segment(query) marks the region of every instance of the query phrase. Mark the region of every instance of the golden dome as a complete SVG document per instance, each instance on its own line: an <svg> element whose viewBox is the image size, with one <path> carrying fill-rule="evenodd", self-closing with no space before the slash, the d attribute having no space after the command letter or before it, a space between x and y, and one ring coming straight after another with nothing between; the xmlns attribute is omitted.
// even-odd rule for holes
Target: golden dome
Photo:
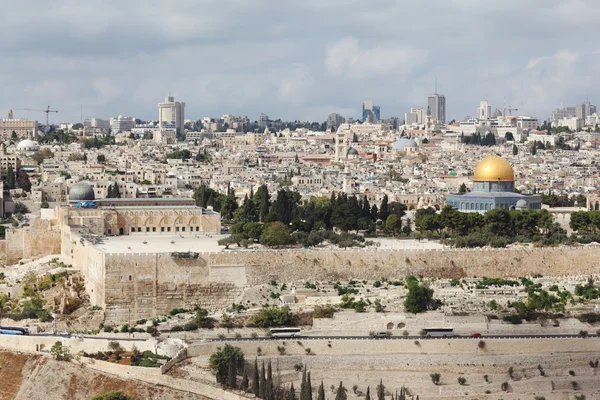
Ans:
<svg viewBox="0 0 600 400"><path fill-rule="evenodd" d="M474 181L514 181L514 171L508 162L503 158L493 155L484 158L477 166L474 173Z"/></svg>

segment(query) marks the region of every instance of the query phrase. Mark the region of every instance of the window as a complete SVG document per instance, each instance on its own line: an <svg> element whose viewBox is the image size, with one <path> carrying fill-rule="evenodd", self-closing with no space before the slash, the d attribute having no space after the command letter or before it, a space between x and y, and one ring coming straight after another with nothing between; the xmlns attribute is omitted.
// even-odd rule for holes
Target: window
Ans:
<svg viewBox="0 0 600 400"><path fill-rule="evenodd" d="M161 227L161 232L164 232L165 230L165 228L163 227Z"/></svg>
<svg viewBox="0 0 600 400"><path fill-rule="evenodd" d="M186 231L186 227L182 227L182 231L185 232Z"/></svg>
<svg viewBox="0 0 600 400"><path fill-rule="evenodd" d="M196 227L196 231L199 231L199 227L197 225Z"/></svg>
<svg viewBox="0 0 600 400"><path fill-rule="evenodd" d="M171 227L168 227L167 230L169 233L171 231Z"/></svg>
<svg viewBox="0 0 600 400"><path fill-rule="evenodd" d="M139 232L141 232L141 227L138 227L137 230Z"/></svg>
<svg viewBox="0 0 600 400"><path fill-rule="evenodd" d="M150 230L150 228L148 227L146 227L146 232L149 232Z"/></svg>
<svg viewBox="0 0 600 400"><path fill-rule="evenodd" d="M131 232L135 232L135 228L133 227L131 227Z"/></svg>
<svg viewBox="0 0 600 400"><path fill-rule="evenodd" d="M156 232L156 227L152 227L152 231L155 232Z"/></svg>
<svg viewBox="0 0 600 400"><path fill-rule="evenodd" d="M129 281L132 281L132 275L129 275Z"/></svg>
<svg viewBox="0 0 600 400"><path fill-rule="evenodd" d="M179 232L179 227L176 227L176 232Z"/></svg>

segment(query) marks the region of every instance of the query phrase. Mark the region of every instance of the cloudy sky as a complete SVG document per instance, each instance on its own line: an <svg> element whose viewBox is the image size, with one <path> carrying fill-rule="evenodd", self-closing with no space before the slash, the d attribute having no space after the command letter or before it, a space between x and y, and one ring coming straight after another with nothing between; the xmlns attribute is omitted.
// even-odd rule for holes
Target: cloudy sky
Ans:
<svg viewBox="0 0 600 400"><path fill-rule="evenodd" d="M598 25L600 18L600 0L430 0L426 1L382 0L108 0L97 1L65 0L4 1L0 10L0 117L10 108L44 108L49 104L60 112L51 116L53 121L79 121L81 105L84 117L107 118L121 114L156 120L158 103L169 93L186 103L186 120L231 113L255 120L262 111L274 118L324 121L331 111L359 118L362 100L371 99L381 106L382 117L401 116L411 107L426 107L427 95L433 92L436 77L439 93L446 94L448 119L459 119L475 114L480 100L486 99L495 107L502 107L504 102L520 109L519 113L546 118L552 108L586 100L600 104ZM43 119L43 114L15 110L15 116Z"/></svg>

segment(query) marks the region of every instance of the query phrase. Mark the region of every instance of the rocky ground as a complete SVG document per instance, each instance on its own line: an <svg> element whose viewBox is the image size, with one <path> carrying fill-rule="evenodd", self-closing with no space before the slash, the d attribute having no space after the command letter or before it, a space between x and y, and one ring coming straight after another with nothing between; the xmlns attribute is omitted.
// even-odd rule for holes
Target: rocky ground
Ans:
<svg viewBox="0 0 600 400"><path fill-rule="evenodd" d="M48 357L0 351L0 400L56 400L61 399L88 400L95 395L109 391L121 390L136 399L179 400L203 400L205 397L139 381L126 379L93 371L88 368L71 363L53 361Z"/></svg>

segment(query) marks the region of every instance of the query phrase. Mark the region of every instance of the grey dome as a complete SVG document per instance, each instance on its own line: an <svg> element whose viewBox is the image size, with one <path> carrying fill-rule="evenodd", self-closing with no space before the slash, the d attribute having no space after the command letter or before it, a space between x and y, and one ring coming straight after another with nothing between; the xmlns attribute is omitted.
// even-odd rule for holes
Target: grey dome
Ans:
<svg viewBox="0 0 600 400"><path fill-rule="evenodd" d="M417 142L411 139L401 138L400 138L393 144L392 149L395 150L400 151L404 151L406 147L418 147Z"/></svg>
<svg viewBox="0 0 600 400"><path fill-rule="evenodd" d="M528 208L528 204L525 200L521 199L517 201L516 205L516 209L521 210L527 209Z"/></svg>
<svg viewBox="0 0 600 400"><path fill-rule="evenodd" d="M358 151L354 148L350 148L347 153L347 155L358 155Z"/></svg>
<svg viewBox="0 0 600 400"><path fill-rule="evenodd" d="M79 182L72 186L69 192L69 201L91 201L95 200L95 194L92 186L87 183L83 182Z"/></svg>

